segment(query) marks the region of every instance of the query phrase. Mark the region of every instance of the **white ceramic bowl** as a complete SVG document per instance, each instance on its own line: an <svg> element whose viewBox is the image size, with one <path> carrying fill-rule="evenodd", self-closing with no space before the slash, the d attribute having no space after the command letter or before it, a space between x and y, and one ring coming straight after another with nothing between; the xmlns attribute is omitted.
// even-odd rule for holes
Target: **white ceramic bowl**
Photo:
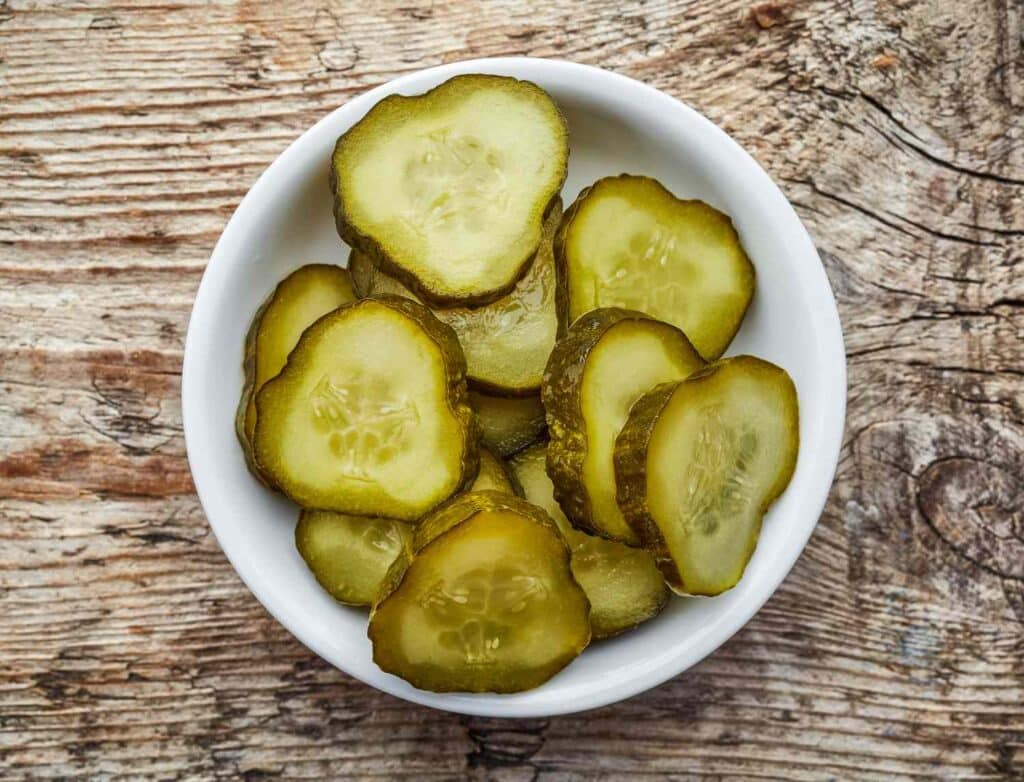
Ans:
<svg viewBox="0 0 1024 782"><path fill-rule="evenodd" d="M588 709L623 699L656 685L696 664L741 628L777 588L803 549L824 506L837 462L845 411L845 356L836 304L812 241L789 203L758 164L721 130L687 106L650 87L620 75L573 63L525 58L465 61L420 71L371 90L329 114L292 144L263 174L237 208L214 251L197 294L187 335L182 382L183 419L190 465L199 497L220 545L243 580L269 612L309 648L345 672L400 698L455 712L496 716L545 716ZM469 72L505 74L536 82L553 96L567 116L571 134L570 167L562 198L569 205L581 188L600 177L625 172L655 176L679 196L702 198L731 216L757 269L757 293L730 353L752 353L786 367L797 385L801 411L799 460L791 485L767 515L757 549L739 585L714 599L674 598L658 618L619 638L597 643L543 687L516 695L436 694L419 690L375 667L366 635L366 611L337 605L317 584L293 546L296 506L259 485L248 473L232 427L242 384L241 364L243 340L254 310L280 279L298 266L315 261L344 264L348 251L335 232L328 182L329 157L337 137L389 93L418 94L454 75Z"/></svg>

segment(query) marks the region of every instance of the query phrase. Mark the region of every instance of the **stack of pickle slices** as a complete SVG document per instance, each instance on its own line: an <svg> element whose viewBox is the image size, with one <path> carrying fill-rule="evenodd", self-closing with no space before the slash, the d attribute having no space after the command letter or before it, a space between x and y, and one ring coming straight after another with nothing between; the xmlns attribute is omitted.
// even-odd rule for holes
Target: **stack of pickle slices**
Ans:
<svg viewBox="0 0 1024 782"><path fill-rule="evenodd" d="M569 128L553 99L533 83L488 74L455 77L421 96L387 96L336 142L330 177L338 234L352 247L347 266L305 265L282 280L254 317L244 350L245 383L235 426L248 464L256 478L300 505L295 546L320 584L337 602L370 608L369 633L377 665L420 688L438 691L515 692L542 685L594 641L622 634L655 617L673 594L714 596L737 584L754 550L765 511L789 484L799 450L796 388L784 369L752 356L723 357L755 293L755 272L729 217L701 200L681 200L654 179L629 174L603 178L581 192L565 213L560 196L569 160Z"/></svg>

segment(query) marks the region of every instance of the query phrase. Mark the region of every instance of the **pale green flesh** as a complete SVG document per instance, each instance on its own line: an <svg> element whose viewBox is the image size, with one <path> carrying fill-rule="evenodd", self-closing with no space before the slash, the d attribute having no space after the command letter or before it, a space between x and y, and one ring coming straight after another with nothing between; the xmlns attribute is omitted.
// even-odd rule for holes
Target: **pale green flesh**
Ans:
<svg viewBox="0 0 1024 782"><path fill-rule="evenodd" d="M573 528L554 498L553 485L546 472L546 445L538 444L523 451L512 459L511 465L527 500L545 510L557 524L572 552L571 564L574 577L586 593L591 605L590 617L594 638L609 637L635 626L658 612L668 597L667 589L653 557L646 551L584 533Z"/></svg>
<svg viewBox="0 0 1024 782"><path fill-rule="evenodd" d="M619 177L599 182L576 213L566 237L570 319L599 307L615 306L641 311L681 328L704 358L713 360L723 353L739 326L754 291L754 271L728 217L699 201L680 201L645 178Z"/></svg>
<svg viewBox="0 0 1024 782"><path fill-rule="evenodd" d="M448 402L444 359L437 344L414 322L381 303L366 301L318 331L304 350L295 352L284 373L266 385L260 396L260 420L257 431L259 461L292 498L302 505L340 510L359 515L385 515L413 521L452 493L462 480L464 433Z"/></svg>
<svg viewBox="0 0 1024 782"><path fill-rule="evenodd" d="M780 491L779 480L787 480L796 456L796 400L789 387L731 369L690 389L685 383L674 394L657 421L647 451L647 500L649 511L660 532L686 592L712 595L730 588L739 580L757 541L765 505Z"/></svg>
<svg viewBox="0 0 1024 782"><path fill-rule="evenodd" d="M564 547L555 530L510 511L482 511L446 533L415 554L397 589L376 608L370 624L376 658L384 669L402 676L421 688L439 690L514 691L539 684L578 653L589 636L586 599L571 579Z"/></svg>
<svg viewBox="0 0 1024 782"><path fill-rule="evenodd" d="M245 430L247 438L252 442L256 421L255 394L268 381L279 373L304 330L321 316L355 299L347 272L343 268L318 264L305 266L292 273L280 283L260 316L255 343L255 367L254 380L246 411Z"/></svg>
<svg viewBox="0 0 1024 782"><path fill-rule="evenodd" d="M395 264L408 271L439 296L460 298L509 287L540 243L543 213L563 179L567 152L564 126L555 106L544 93L511 80L478 79L476 84L447 85L423 97L382 104L341 141L334 160L347 221L361 234L371 237Z"/></svg>
<svg viewBox="0 0 1024 782"><path fill-rule="evenodd" d="M352 516L328 511L308 511L303 511L296 532L296 544L300 553L322 587L340 602L356 605L371 605L377 598L382 582L390 567L403 551L408 551L412 537L412 526L396 520Z"/></svg>
<svg viewBox="0 0 1024 782"><path fill-rule="evenodd" d="M636 533L630 528L618 506L613 458L615 441L634 401L660 383L684 378L702 366L699 356L673 348L678 342L673 338L666 339L664 327L651 320L622 321L611 327L592 350L586 364L580 394L580 403L585 422L587 447L582 469L583 481L590 503L592 523L603 535L632 544L640 543Z"/></svg>
<svg viewBox="0 0 1024 782"><path fill-rule="evenodd" d="M483 439L485 444L501 456L508 456L535 442L545 428L545 410L538 396L507 398L482 394L470 391L469 400L483 431Z"/></svg>

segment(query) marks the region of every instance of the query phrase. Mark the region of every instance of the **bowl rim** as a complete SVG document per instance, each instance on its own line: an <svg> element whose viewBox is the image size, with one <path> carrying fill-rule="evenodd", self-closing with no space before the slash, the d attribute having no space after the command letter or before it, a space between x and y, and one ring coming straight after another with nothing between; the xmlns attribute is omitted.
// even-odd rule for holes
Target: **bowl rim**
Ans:
<svg viewBox="0 0 1024 782"><path fill-rule="evenodd" d="M546 717L583 711L611 704L651 689L697 664L740 630L776 591L803 551L825 507L836 472L845 425L847 388L845 348L836 300L813 241L787 198L755 159L722 129L681 101L641 81L598 67L564 60L520 56L468 59L412 71L346 100L301 134L262 172L236 208L216 244L205 269L193 303L185 341L181 381L182 422L188 461L199 502L222 551L244 584L270 614L300 642L331 665L374 688L410 702L460 714L497 717ZM213 493L213 478L198 461L196 423L202 402L197 389L202 370L196 345L207 331L213 308L205 303L223 283L228 267L225 258L252 221L248 211L273 186L272 181L317 131L343 112L356 120L381 98L430 79L431 83L466 72L499 73L530 80L556 75L597 83L610 90L636 92L638 99L657 105L662 112L679 116L722 146L744 166L781 220L785 220L799 245L793 254L805 259L800 266L801 281L810 288L816 300L814 310L819 343L827 347L831 360L825 385L835 406L821 422L821 436L811 470L807 517L812 519L793 531L791 556L776 564L775 571L762 591L718 621L686 653L659 656L658 662L616 682L599 682L576 696L549 706L516 702L515 697L490 694L437 693L401 688L401 682L375 667L367 674L325 652L307 633L283 620L276 609L277 597L261 587L259 574L233 558L208 510Z"/></svg>

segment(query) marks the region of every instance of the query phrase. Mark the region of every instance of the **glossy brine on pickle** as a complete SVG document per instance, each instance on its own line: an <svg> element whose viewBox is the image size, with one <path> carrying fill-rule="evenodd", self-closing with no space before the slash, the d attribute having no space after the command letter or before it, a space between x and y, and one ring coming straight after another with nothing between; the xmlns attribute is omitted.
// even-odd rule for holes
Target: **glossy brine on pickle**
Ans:
<svg viewBox="0 0 1024 782"><path fill-rule="evenodd" d="M483 304L509 292L528 267L541 241L544 215L560 190L567 171L568 146L565 120L550 97L536 85L508 77L476 74L455 77L420 96L391 95L376 104L361 121L339 138L333 156L331 173L337 227L342 238L432 304Z"/></svg>

